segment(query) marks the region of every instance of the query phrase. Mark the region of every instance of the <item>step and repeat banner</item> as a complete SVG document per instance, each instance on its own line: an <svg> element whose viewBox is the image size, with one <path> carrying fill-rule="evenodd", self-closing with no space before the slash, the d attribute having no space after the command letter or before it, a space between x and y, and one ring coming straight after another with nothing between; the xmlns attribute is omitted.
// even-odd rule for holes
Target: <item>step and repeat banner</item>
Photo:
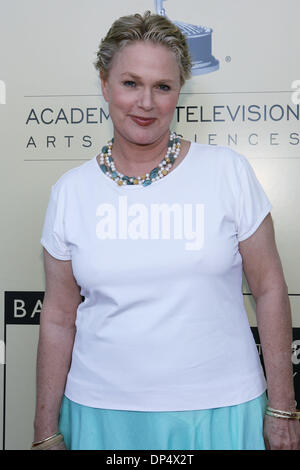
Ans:
<svg viewBox="0 0 300 470"><path fill-rule="evenodd" d="M188 38L193 58L193 76L183 88L173 120L173 128L187 139L211 145L226 145L246 155L273 205L272 214L276 232L276 238L289 290L293 321L293 342L291 351L298 406L300 402L300 283L299 279L300 197L300 67L298 58L300 37L299 21L300 5L298 0L246 0L240 3L235 0L186 1L114 0L105 3L99 0L54 0L43 2L36 0L0 1L0 113L1 237L0 320L0 432L3 449L29 449L32 440L35 399L35 367L40 315L44 293L44 273L40 237L51 186L66 171L94 157L102 144L111 137L112 128L106 102L102 95L98 76L94 64L98 44L114 20L122 15L149 10L166 15L180 26ZM256 326L255 305L245 279L243 285L246 309L259 352L260 344Z"/></svg>

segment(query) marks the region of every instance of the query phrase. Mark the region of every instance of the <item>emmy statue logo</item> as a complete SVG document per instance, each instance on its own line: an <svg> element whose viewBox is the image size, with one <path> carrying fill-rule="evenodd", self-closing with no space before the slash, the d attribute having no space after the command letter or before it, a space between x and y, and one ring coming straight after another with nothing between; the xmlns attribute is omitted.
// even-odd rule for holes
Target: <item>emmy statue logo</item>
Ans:
<svg viewBox="0 0 300 470"><path fill-rule="evenodd" d="M219 62L212 54L212 29L207 27L185 23L177 21L173 21L179 28L186 37L190 52L192 61L192 74L197 75L210 73L219 69ZM156 13L162 16L167 16L164 8L163 7L163 0L155 0Z"/></svg>
<svg viewBox="0 0 300 470"><path fill-rule="evenodd" d="M0 80L0 104L6 104L6 90L5 83L4 81Z"/></svg>

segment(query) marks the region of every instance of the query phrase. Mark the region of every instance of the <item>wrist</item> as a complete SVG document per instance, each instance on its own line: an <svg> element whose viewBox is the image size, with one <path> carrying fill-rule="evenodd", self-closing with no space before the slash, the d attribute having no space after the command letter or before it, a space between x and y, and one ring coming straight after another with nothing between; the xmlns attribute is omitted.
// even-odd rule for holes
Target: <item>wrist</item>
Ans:
<svg viewBox="0 0 300 470"><path fill-rule="evenodd" d="M287 412L294 412L299 411L296 407L295 405L289 406L283 406L273 405L270 403L268 403L269 408L276 409L274 410L279 410Z"/></svg>
<svg viewBox="0 0 300 470"><path fill-rule="evenodd" d="M267 406L274 409L293 412L297 410L296 406L296 402L294 393L284 396L280 395L280 396L268 392L268 397Z"/></svg>
<svg viewBox="0 0 300 470"><path fill-rule="evenodd" d="M300 413L298 410L292 411L288 410L284 410L274 409L268 405L267 404L265 411L265 415L270 416L274 418L279 418L285 420L299 420L300 418Z"/></svg>
<svg viewBox="0 0 300 470"><path fill-rule="evenodd" d="M290 390L281 391L277 388L276 390L269 388L268 387L267 393L268 401L267 405L275 409L279 409L289 411L295 411L296 409L296 402L295 397L294 390Z"/></svg>
<svg viewBox="0 0 300 470"><path fill-rule="evenodd" d="M272 408L275 409L277 409L285 411L296 411L296 403L295 399L283 399L270 398L268 401L267 405Z"/></svg>
<svg viewBox="0 0 300 470"><path fill-rule="evenodd" d="M39 441L35 441L32 443L31 450L48 450L54 447L56 447L62 444L64 440L62 433L58 431L54 434L46 438Z"/></svg>
<svg viewBox="0 0 300 470"><path fill-rule="evenodd" d="M41 423L37 423L35 424L34 425L34 442L42 440L47 438L52 435L53 435L59 431L58 427L58 423L47 423L43 424Z"/></svg>

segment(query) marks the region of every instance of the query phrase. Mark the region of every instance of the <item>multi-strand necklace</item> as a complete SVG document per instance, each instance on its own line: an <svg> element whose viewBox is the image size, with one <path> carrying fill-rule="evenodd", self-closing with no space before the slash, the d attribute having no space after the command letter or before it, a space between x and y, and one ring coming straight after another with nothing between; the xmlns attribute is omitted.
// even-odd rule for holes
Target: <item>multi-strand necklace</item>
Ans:
<svg viewBox="0 0 300 470"><path fill-rule="evenodd" d="M159 164L148 173L146 173L140 176L127 176L123 174L116 169L112 154L113 138L102 149L100 156L100 163L99 165L102 171L119 185L138 185L147 186L156 181L166 176L172 167L179 154L181 145L180 139L174 131L170 135L167 152L165 156Z"/></svg>

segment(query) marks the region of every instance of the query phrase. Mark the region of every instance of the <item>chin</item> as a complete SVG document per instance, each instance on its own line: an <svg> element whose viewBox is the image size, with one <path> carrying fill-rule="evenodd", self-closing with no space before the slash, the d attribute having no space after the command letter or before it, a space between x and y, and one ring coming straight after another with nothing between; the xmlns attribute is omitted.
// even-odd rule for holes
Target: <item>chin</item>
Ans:
<svg viewBox="0 0 300 470"><path fill-rule="evenodd" d="M165 131L160 130L162 129L150 129L150 127L148 128L139 129L133 133L132 132L130 138L128 135L130 141L132 142L141 145L148 145L153 143L160 139L167 132L169 132L169 128Z"/></svg>
<svg viewBox="0 0 300 470"><path fill-rule="evenodd" d="M138 145L149 145L153 143L158 139L152 136L151 136L137 137L137 136L131 141L134 143Z"/></svg>

